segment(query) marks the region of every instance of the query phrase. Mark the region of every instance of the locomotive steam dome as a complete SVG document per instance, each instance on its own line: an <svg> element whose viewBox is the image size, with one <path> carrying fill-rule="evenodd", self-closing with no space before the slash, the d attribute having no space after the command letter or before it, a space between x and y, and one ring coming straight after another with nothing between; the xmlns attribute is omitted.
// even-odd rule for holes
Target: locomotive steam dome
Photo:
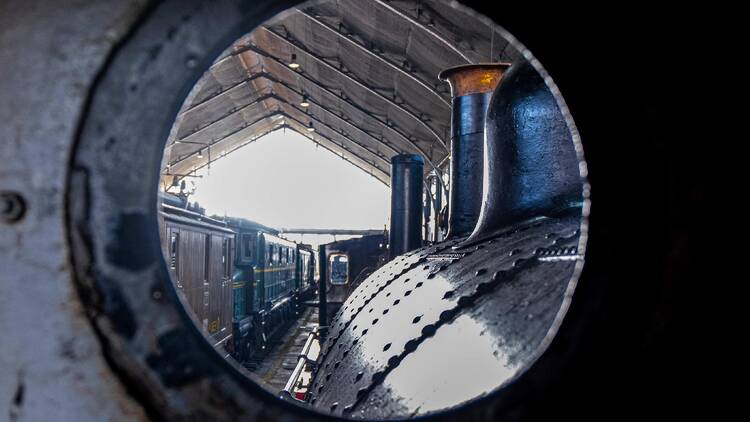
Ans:
<svg viewBox="0 0 750 422"><path fill-rule="evenodd" d="M460 404L500 388L522 375L544 351L564 315L576 281L574 275L582 263L581 248L582 183L571 134L561 110L537 69L527 62L512 67L494 93L487 116L489 129L486 144L485 158L502 160L495 166L485 166L481 221L471 238L458 237L402 255L376 271L353 292L338 313L332 318L311 392L313 407L345 416L384 419L421 415ZM533 192L521 189L531 181L538 184ZM511 194L501 195L487 185ZM526 212L512 212L523 206ZM528 151L542 151L538 156Z"/></svg>

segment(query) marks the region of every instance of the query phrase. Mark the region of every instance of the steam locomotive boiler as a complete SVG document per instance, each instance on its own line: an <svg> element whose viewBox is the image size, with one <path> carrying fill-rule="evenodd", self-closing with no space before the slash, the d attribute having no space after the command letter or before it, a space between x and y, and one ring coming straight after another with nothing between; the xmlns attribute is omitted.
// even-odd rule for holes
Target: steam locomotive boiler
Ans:
<svg viewBox="0 0 750 422"><path fill-rule="evenodd" d="M339 415L380 419L421 415L463 403L502 387L521 375L541 354L565 312L577 270L581 265L583 187L572 135L559 104L542 76L531 64L522 62L509 68L507 64L470 65L448 70L441 75L451 83L453 95L453 140L449 237L446 241L418 249L396 257L361 283L331 320L308 398L313 407Z"/></svg>

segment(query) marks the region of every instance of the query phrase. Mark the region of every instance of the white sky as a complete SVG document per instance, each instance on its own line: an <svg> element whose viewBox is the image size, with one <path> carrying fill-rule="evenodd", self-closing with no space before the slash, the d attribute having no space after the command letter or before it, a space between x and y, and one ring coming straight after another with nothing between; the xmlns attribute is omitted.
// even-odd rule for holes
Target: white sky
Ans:
<svg viewBox="0 0 750 422"><path fill-rule="evenodd" d="M272 227L303 228L381 229L388 223L390 203L389 188L373 177L356 167L297 133L288 129L274 132L213 162L210 171L205 167L196 173L204 178L188 178L196 184L195 194L190 197L190 201L195 201L205 208L208 215L224 215L247 218ZM329 242L333 237L305 235L304 242L316 244ZM291 240L300 240L300 236L284 235ZM348 238L339 235L338 240Z"/></svg>

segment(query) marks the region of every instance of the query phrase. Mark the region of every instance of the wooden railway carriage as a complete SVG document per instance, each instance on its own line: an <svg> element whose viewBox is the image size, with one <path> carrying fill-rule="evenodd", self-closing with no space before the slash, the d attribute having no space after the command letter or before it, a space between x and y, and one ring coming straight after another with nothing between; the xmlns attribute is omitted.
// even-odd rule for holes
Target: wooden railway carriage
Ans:
<svg viewBox="0 0 750 422"><path fill-rule="evenodd" d="M215 347L225 346L241 363L259 349L265 348L269 340L296 318L299 303L309 298L314 291L315 260L312 248L308 245L300 245L278 237L276 230L246 219L209 217L201 213L186 209L184 201L171 195L162 194L163 239L162 246L176 286L183 293L189 307L205 330L213 337Z"/></svg>
<svg viewBox="0 0 750 422"><path fill-rule="evenodd" d="M205 330L211 335L215 347L221 347L232 338L232 293L231 276L233 272L234 241L235 233L222 222L192 211L162 203L163 230L162 243L163 251L176 286L184 295L186 301Z"/></svg>

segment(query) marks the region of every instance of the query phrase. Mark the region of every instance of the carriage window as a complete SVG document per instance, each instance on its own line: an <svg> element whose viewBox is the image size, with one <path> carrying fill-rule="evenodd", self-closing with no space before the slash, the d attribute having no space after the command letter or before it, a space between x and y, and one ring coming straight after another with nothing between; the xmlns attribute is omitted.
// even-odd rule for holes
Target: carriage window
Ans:
<svg viewBox="0 0 750 422"><path fill-rule="evenodd" d="M348 280L348 259L347 255L341 254L334 254L329 258L330 266L330 283L339 285L346 284Z"/></svg>
<svg viewBox="0 0 750 422"><path fill-rule="evenodd" d="M255 252L255 234L242 234L242 250L243 258L250 259L254 258Z"/></svg>
<svg viewBox="0 0 750 422"><path fill-rule="evenodd" d="M178 259L178 253L179 233L172 231L170 238L170 268L177 271Z"/></svg>

